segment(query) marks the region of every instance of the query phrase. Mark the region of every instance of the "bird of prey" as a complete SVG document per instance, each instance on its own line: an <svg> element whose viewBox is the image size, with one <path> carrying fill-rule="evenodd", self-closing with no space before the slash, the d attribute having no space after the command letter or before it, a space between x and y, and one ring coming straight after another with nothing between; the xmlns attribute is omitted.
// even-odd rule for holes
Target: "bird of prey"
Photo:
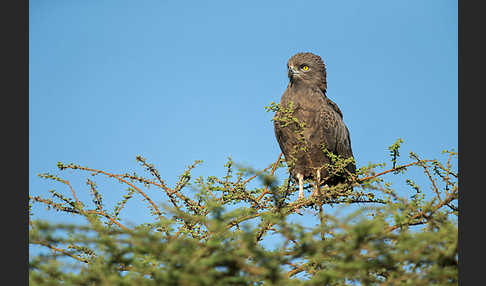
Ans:
<svg viewBox="0 0 486 286"><path fill-rule="evenodd" d="M289 60L287 64L289 83L281 98L279 107L274 117L274 128L276 137L286 161L292 178L298 180L299 188L298 200L304 198L303 185L305 179L312 179L316 185L316 190L322 185L332 186L345 181L344 177L340 175L329 176L327 165L333 162L326 152L324 148L336 155L345 158L353 157L349 132L343 121L343 116L337 105L326 96L327 83L326 78L326 67L321 57L312 53L306 52L294 54ZM345 167L349 172L354 173L356 168L353 161Z"/></svg>

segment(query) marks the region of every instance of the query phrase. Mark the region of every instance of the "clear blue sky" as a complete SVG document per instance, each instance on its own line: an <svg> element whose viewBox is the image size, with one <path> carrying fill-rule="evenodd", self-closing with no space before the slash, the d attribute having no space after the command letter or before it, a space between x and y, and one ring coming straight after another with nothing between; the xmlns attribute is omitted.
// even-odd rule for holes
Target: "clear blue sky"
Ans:
<svg viewBox="0 0 486 286"><path fill-rule="evenodd" d="M351 134L352 146L358 166L386 159L387 147L400 137L405 140L402 151L405 156L411 150L425 157L438 158L443 149L457 148L457 1L438 0L378 1L132 1L106 1L31 0L30 5L30 101L29 105L30 141L30 194L44 194L52 188L65 192L63 186L40 180L36 175L43 172L57 173L56 162L76 163L115 172L126 172L136 169L135 156L140 154L156 165L171 186L186 166L198 159L204 161L194 175L222 175L227 156L232 156L234 161L260 169L275 161L280 151L274 136L271 114L263 108L272 101L278 102L287 85L286 62L295 52L310 51L320 55L327 65L329 97L339 105ZM124 191L115 182L108 187L107 200L120 198ZM74 182L80 196L87 198L84 182ZM132 209L129 215L135 222L140 215L140 210ZM38 214L54 220L58 213L45 213L39 209Z"/></svg>

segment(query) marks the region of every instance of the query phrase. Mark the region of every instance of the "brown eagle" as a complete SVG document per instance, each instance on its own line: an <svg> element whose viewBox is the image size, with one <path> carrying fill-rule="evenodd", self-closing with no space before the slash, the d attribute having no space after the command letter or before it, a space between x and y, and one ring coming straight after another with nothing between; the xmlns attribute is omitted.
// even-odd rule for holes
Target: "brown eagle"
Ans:
<svg viewBox="0 0 486 286"><path fill-rule="evenodd" d="M279 107L274 117L274 128L276 137L290 171L292 178L298 180L299 188L299 199L304 198L303 185L304 180L311 179L316 183L316 191L321 184L330 186L344 182L344 175L338 175L330 176L326 164L333 162L324 150L324 148L336 155L345 158L353 157L349 132L343 121L343 116L337 105L326 96L327 83L326 78L326 67L321 57L312 53L307 52L296 54L290 58L287 64L289 83L281 98ZM353 162L345 166L349 172L354 173L356 168Z"/></svg>

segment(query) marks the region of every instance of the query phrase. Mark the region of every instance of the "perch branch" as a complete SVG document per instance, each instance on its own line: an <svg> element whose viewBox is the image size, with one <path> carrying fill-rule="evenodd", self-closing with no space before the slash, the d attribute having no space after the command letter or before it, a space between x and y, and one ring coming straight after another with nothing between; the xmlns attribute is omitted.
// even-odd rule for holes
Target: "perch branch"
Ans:
<svg viewBox="0 0 486 286"><path fill-rule="evenodd" d="M281 152L280 154L272 169L271 174L273 176L277 166L280 161L282 154ZM268 193L268 185L266 185L265 188L264 192L262 192L262 193L256 200L258 203L262 197L267 193Z"/></svg>

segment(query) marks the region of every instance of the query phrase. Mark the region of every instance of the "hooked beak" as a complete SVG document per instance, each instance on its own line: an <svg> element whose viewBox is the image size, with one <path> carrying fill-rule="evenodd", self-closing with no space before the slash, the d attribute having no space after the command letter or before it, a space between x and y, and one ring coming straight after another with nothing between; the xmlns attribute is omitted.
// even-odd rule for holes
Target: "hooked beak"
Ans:
<svg viewBox="0 0 486 286"><path fill-rule="evenodd" d="M293 67L294 66L289 66L288 71L288 75L289 79L292 79L294 76L299 74L300 72Z"/></svg>

